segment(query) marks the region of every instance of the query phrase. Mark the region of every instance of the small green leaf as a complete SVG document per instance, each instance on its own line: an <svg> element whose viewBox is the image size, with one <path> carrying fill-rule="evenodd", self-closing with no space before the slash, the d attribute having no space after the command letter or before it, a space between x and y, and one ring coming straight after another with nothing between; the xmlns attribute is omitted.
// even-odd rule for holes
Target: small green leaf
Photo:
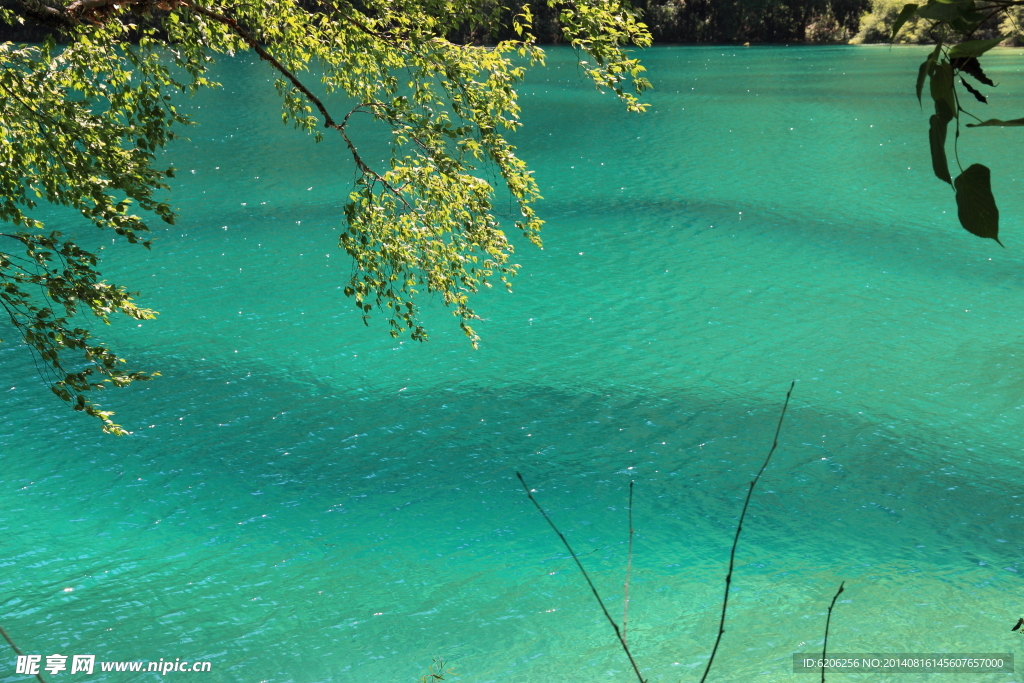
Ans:
<svg viewBox="0 0 1024 683"><path fill-rule="evenodd" d="M979 123L968 123L966 127L1017 127L1024 126L1024 118L1019 119L1007 120L992 119Z"/></svg>
<svg viewBox="0 0 1024 683"><path fill-rule="evenodd" d="M995 39L985 40L977 40L967 41L950 48L949 55L950 58L963 57L978 57L999 44L1005 39L1000 37Z"/></svg>
<svg viewBox="0 0 1024 683"><path fill-rule="evenodd" d="M948 163L945 151L945 144L947 133L948 120L943 120L937 115L931 115L930 120L929 138L931 150L931 156L934 173L940 180L952 184L952 180L948 167Z"/></svg>
<svg viewBox="0 0 1024 683"><path fill-rule="evenodd" d="M1002 246L998 238L999 214L991 189L991 173L989 168L980 164L973 164L954 181L959 220L965 229L976 236L993 239Z"/></svg>
<svg viewBox="0 0 1024 683"><path fill-rule="evenodd" d="M906 4L901 11L894 24L889 42L894 42L899 31L904 25L916 12L918 5L916 4Z"/></svg>

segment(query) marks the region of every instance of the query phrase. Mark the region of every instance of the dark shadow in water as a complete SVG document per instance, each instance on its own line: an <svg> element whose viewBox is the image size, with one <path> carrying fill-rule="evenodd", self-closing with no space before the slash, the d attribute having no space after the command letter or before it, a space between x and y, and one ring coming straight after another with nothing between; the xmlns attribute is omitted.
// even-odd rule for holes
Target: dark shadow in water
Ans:
<svg viewBox="0 0 1024 683"><path fill-rule="evenodd" d="M758 403L741 396L625 393L600 387L482 386L470 383L420 394L374 394L324 384L314 378L278 377L161 358L167 377L119 395L119 415L137 433L123 440L101 436L92 422L64 412L38 386L6 392L0 438L0 462L8 495L0 517L24 532L12 538L8 555L15 563L0 584L12 599L4 604L9 625L30 639L86 637L98 650L129 659L135 642L147 642L146 625L157 624L166 638L195 638L230 653L217 663L245 668L268 652L283 659L302 651L310 628L326 662L345 661L383 632L354 628L382 604L431 631L438 608L485 634L505 619L538 612L538 600L563 600L536 582L568 567L564 556L517 486L514 471L522 470L607 594L614 595L624 560L624 509L629 481L636 479L636 574L648 587L668 585L699 567L724 567L743 495L770 442L782 400ZM985 462L955 463L940 445L898 435L859 416L830 414L827 407L801 405L798 384L777 451L753 499L737 559L743 575L785 576L793 563L830 568L845 578L893 564L941 577L982 564L992 576L1019 571L1024 535L1017 495L1021 472L987 472ZM54 584L72 580L86 585L81 602L56 603ZM402 640L389 656L391 671L412 666ZM37 530L55 524L68 530L56 540ZM595 631L595 647L606 647L603 631ZM718 591L722 573L706 579ZM359 577L372 572L372 591ZM32 382L24 367L18 383ZM249 602L263 594L274 603ZM339 675L327 669L317 681Z"/></svg>

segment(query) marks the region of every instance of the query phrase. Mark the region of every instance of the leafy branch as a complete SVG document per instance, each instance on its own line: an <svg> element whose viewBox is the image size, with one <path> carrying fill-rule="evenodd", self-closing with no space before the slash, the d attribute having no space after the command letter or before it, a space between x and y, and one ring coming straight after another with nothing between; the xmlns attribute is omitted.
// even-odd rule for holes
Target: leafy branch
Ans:
<svg viewBox="0 0 1024 683"><path fill-rule="evenodd" d="M938 40L934 49L919 69L916 86L917 98L921 101L926 80L935 111L929 120L929 142L933 171L937 178L951 185L954 189L960 224L969 232L980 237L994 239L999 245L999 213L991 186L991 170L983 164L973 164L961 170L955 179L951 175L946 154L946 141L949 122L955 121L954 152L959 166L960 113L965 113L979 122L966 124L967 128L982 127L1008 127L1024 125L1024 119L982 119L963 108L957 83L980 104L988 104L988 98L964 76L969 76L981 85L995 87L995 83L984 73L979 58L1003 41L1002 37L986 40L971 40L980 26L1015 7L1024 6L1024 0L997 0L977 2L973 0L930 0L923 5L911 3L904 6L893 26L891 37L894 41L901 28L912 18L930 20Z"/></svg>
<svg viewBox="0 0 1024 683"><path fill-rule="evenodd" d="M102 385L121 386L153 375L120 369L123 360L70 321L77 312L89 310L104 322L114 313L147 320L154 313L137 307L123 287L104 284L96 256L51 233L31 214L41 201L73 208L92 224L148 248L146 213L173 224L176 214L156 194L167 189L175 169L156 169L157 155L190 120L173 105L173 94L217 86L206 73L214 55L253 51L274 70L284 121L320 140L327 134L339 134L359 172L344 212L346 226L338 241L354 263L345 288L367 323L374 308L386 313L392 337L408 332L417 340L428 339L417 308L421 293L438 293L474 346L478 343L470 296L498 281L508 288L520 267L510 260L514 249L493 207L495 188L488 179L500 178L519 208L511 226L538 247L543 223L533 207L541 195L532 173L505 136L520 127L517 89L530 65L542 63L544 55L532 33L532 15L525 9L513 21L518 38L489 45L460 45L447 38L467 26L494 26L503 14L501 4L459 0L415 0L398 4L386 0L240 1L225 3L202 0L21 0L0 10L0 20L9 24L36 23L53 29L67 45L58 50L53 39L41 46L0 45L0 156L9 162L0 165L0 221L14 225L10 234L26 248L70 254L81 267L61 270L53 260L29 258L35 270L18 271L19 255L5 254L0 279L6 289L5 312L50 373L54 393L102 421L107 431L124 432L84 396ZM624 0L548 0L558 10L566 41L589 56L582 64L597 88L612 90L629 110L644 110L636 95L649 86L640 64L624 48L650 45L650 34ZM360 153L348 124L358 110L384 126L390 133L391 158L386 167L374 169ZM328 105L334 92L360 104L342 117L333 115ZM66 356L69 351L84 353L87 367L80 370Z"/></svg>

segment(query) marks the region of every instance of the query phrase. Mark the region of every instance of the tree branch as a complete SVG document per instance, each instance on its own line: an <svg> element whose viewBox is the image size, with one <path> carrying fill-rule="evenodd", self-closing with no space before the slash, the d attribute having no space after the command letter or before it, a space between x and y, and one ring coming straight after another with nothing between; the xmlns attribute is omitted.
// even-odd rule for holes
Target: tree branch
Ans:
<svg viewBox="0 0 1024 683"><path fill-rule="evenodd" d="M329 128L338 128L328 111L319 98L310 91L294 74L263 48L253 36L235 20L227 16L197 5L189 0L176 0L177 4L187 7L194 12L212 19L228 26L238 35L245 40L262 59L268 62L291 82L320 112L325 120L324 125ZM113 2L113 0L78 0L86 2Z"/></svg>
<svg viewBox="0 0 1024 683"><path fill-rule="evenodd" d="M731 550L728 570L725 581L725 589L718 633L704 673L699 682L704 683L708 675L718 648L725 630L724 626L737 546L743 526L743 522L755 487L766 468L778 444L778 439L792 392L795 386L794 379L787 393L779 419L771 448L759 471L750 484L736 529L734 539Z"/></svg>
<svg viewBox="0 0 1024 683"><path fill-rule="evenodd" d="M361 172L379 182L403 202L406 208L412 209L405 197L379 174L371 169L362 159L354 145L344 130L351 115L363 107L378 107L380 103L362 103L347 114L340 124L336 123L324 104L298 77L265 49L248 31L232 18L197 5L189 0L176 0L177 4L187 7L197 13L226 25L250 45L260 58L268 62L313 104L324 118L324 127L338 130L350 151L357 166ZM111 2L114 0L78 0L78 2ZM362 30L376 36L370 29L360 26Z"/></svg>

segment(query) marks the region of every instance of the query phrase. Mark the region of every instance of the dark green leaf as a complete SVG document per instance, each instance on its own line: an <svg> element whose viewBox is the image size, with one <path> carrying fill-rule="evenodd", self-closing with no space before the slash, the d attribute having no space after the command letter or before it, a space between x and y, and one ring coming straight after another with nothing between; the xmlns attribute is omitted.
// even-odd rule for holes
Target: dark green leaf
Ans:
<svg viewBox="0 0 1024 683"><path fill-rule="evenodd" d="M977 24L966 22L962 17L958 17L949 23L952 28L962 34L970 34L977 28Z"/></svg>
<svg viewBox="0 0 1024 683"><path fill-rule="evenodd" d="M916 94L920 104L921 104L922 98L923 87L926 76L931 63L930 58L920 65L916 85Z"/></svg>
<svg viewBox="0 0 1024 683"><path fill-rule="evenodd" d="M979 164L973 164L955 179L954 183L959 219L963 227L974 235L985 238L991 238L1001 245L998 238L999 214L991 189L991 175L989 167Z"/></svg>
<svg viewBox="0 0 1024 683"><path fill-rule="evenodd" d="M957 108L953 90L953 74L951 65L947 60L934 65L931 72L930 85L931 95L935 104L936 114L945 121L949 121L957 115Z"/></svg>
<svg viewBox="0 0 1024 683"><path fill-rule="evenodd" d="M960 82L979 102L987 104L987 98L977 90L974 88L961 77Z"/></svg>
<svg viewBox="0 0 1024 683"><path fill-rule="evenodd" d="M904 25L915 13L918 7L918 4L906 4L901 11L894 23L890 39L890 42L894 42L899 31Z"/></svg>
<svg viewBox="0 0 1024 683"><path fill-rule="evenodd" d="M952 184L951 176L949 171L945 148L948 120L942 120L938 115L932 115L930 119L929 139L930 143L932 163L934 172L937 177L945 182Z"/></svg>
<svg viewBox="0 0 1024 683"><path fill-rule="evenodd" d="M974 2L970 2L965 5L958 6L958 11L962 19L970 24L977 24L983 21L988 17L983 13L976 11Z"/></svg>
<svg viewBox="0 0 1024 683"><path fill-rule="evenodd" d="M957 5L949 4L932 0L926 6L917 8L917 15L923 18L939 21L951 22L959 16L959 9Z"/></svg>
<svg viewBox="0 0 1024 683"><path fill-rule="evenodd" d="M980 82L995 88L994 82L990 80L983 71L977 58L975 57L959 57L951 60L951 64L954 69L970 75Z"/></svg>
<svg viewBox="0 0 1024 683"><path fill-rule="evenodd" d="M968 123L967 127L1017 127L1024 126L1024 118L1019 119L1007 120L1006 121L998 119L992 119L979 123Z"/></svg>
<svg viewBox="0 0 1024 683"><path fill-rule="evenodd" d="M926 60L922 64L919 69L918 77L916 85L916 91L919 104L921 104L924 81L930 70L932 64L936 61L941 50L942 45L941 40Z"/></svg>
<svg viewBox="0 0 1024 683"><path fill-rule="evenodd" d="M963 57L978 57L1002 42L1003 37L987 40L979 40L967 41L951 48L949 55L950 58Z"/></svg>

